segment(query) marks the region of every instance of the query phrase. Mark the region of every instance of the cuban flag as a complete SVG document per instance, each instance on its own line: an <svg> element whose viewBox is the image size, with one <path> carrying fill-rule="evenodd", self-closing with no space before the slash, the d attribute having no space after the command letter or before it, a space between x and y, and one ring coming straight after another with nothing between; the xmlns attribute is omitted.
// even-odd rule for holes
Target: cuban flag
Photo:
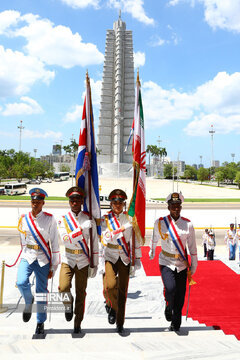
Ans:
<svg viewBox="0 0 240 360"><path fill-rule="evenodd" d="M94 121L92 107L90 81L87 73L86 78L86 93L83 110L80 132L79 140L78 155L76 163L76 172L75 170L76 185L80 187L85 190L86 196L84 200L84 210L90 214L90 218L93 217L96 219L97 225L97 231L99 236L101 235L101 231L100 222L101 215L99 195L99 187L98 176L97 159L95 142L94 127Z"/></svg>

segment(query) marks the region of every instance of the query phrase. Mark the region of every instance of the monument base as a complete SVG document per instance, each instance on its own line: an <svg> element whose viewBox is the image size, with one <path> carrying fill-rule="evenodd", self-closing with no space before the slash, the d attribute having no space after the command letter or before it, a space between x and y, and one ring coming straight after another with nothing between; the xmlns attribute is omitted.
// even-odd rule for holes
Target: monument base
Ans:
<svg viewBox="0 0 240 360"><path fill-rule="evenodd" d="M98 164L99 172L99 174L100 176L117 178L122 177L122 178L129 177L129 178L133 176L133 169L132 164L124 163L116 164L118 163L100 163L102 164Z"/></svg>

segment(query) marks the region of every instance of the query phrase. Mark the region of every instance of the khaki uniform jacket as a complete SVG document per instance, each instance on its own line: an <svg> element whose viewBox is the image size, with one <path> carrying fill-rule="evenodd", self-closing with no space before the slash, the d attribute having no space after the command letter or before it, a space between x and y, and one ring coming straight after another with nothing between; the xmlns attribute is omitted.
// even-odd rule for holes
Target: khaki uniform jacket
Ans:
<svg viewBox="0 0 240 360"><path fill-rule="evenodd" d="M36 217L36 218L32 215L33 220L37 228L43 237L50 247L52 255L52 266L56 267L60 264L61 260L60 256L60 252L58 238L57 224L55 218L51 214L41 211ZM45 265L49 262L44 252L41 250L30 249L25 246L28 245L38 245L32 234L28 226L26 221L25 216L22 216L21 223L20 227L23 232L26 232L26 236L22 233L20 233L22 246L23 244L22 258L27 260L29 264L32 264L36 259L41 267Z"/></svg>
<svg viewBox="0 0 240 360"><path fill-rule="evenodd" d="M78 229L71 231L63 216L58 220L58 229L62 243L64 244L65 248L68 248L72 250L81 250L82 248L79 242L84 238L88 246L90 253L90 236L89 229L85 229L81 230L81 225L87 220L89 220L89 215L81 211L78 215L69 210L66 214L71 213L78 226ZM65 251L62 255L62 262L69 265L72 269L77 265L78 269L81 269L86 266L89 265L89 261L87 257L84 253L78 254L72 254ZM94 267L98 265L98 238L96 228L96 224L92 228L93 252L93 263Z"/></svg>

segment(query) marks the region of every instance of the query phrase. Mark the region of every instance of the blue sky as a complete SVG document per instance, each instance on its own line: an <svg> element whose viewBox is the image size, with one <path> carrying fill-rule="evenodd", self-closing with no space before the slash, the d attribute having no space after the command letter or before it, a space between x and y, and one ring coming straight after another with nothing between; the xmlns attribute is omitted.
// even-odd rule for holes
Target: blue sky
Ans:
<svg viewBox="0 0 240 360"><path fill-rule="evenodd" d="M200 155L205 166L211 166L211 139L209 133L212 124L215 131L214 138L214 158L221 161L232 161L231 154L235 154L234 161L240 161L240 145L239 141L240 125L240 0L41 0L9 0L0 2L0 134L1 138L0 149L19 148L19 123L23 120L22 150L34 154L33 149L37 149L37 156L49 154L54 144L68 145L72 136L78 141L85 88L84 83L87 68L90 75L94 108L95 128L97 133L106 30L112 28L121 7L123 21L127 23L127 29L132 30L135 58L135 68L139 67L141 81L146 133L146 144L160 144L165 147L171 159L177 159L178 154L187 164L200 163Z"/></svg>

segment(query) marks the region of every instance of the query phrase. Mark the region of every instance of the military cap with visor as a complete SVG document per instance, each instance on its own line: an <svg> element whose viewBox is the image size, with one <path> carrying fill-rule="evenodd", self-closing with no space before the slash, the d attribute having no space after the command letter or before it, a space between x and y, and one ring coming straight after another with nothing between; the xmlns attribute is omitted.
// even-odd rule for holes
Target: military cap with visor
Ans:
<svg viewBox="0 0 240 360"><path fill-rule="evenodd" d="M180 193L176 192L172 192L174 193L170 193L166 199L166 202L169 204L181 204L184 200L184 198L181 192Z"/></svg>
<svg viewBox="0 0 240 360"><path fill-rule="evenodd" d="M44 200L46 196L47 198L48 196L47 194L43 189L39 188L32 188L34 189L30 189L29 193L31 196L31 200Z"/></svg>
<svg viewBox="0 0 240 360"><path fill-rule="evenodd" d="M66 193L66 197L68 197L70 201L71 200L75 198L81 198L85 197L85 192L81 187L75 186L68 189L68 191Z"/></svg>
<svg viewBox="0 0 240 360"><path fill-rule="evenodd" d="M114 189L114 191L113 189L109 195L109 200L112 201L118 201L123 202L127 199L127 195L126 194L123 190L119 189Z"/></svg>

